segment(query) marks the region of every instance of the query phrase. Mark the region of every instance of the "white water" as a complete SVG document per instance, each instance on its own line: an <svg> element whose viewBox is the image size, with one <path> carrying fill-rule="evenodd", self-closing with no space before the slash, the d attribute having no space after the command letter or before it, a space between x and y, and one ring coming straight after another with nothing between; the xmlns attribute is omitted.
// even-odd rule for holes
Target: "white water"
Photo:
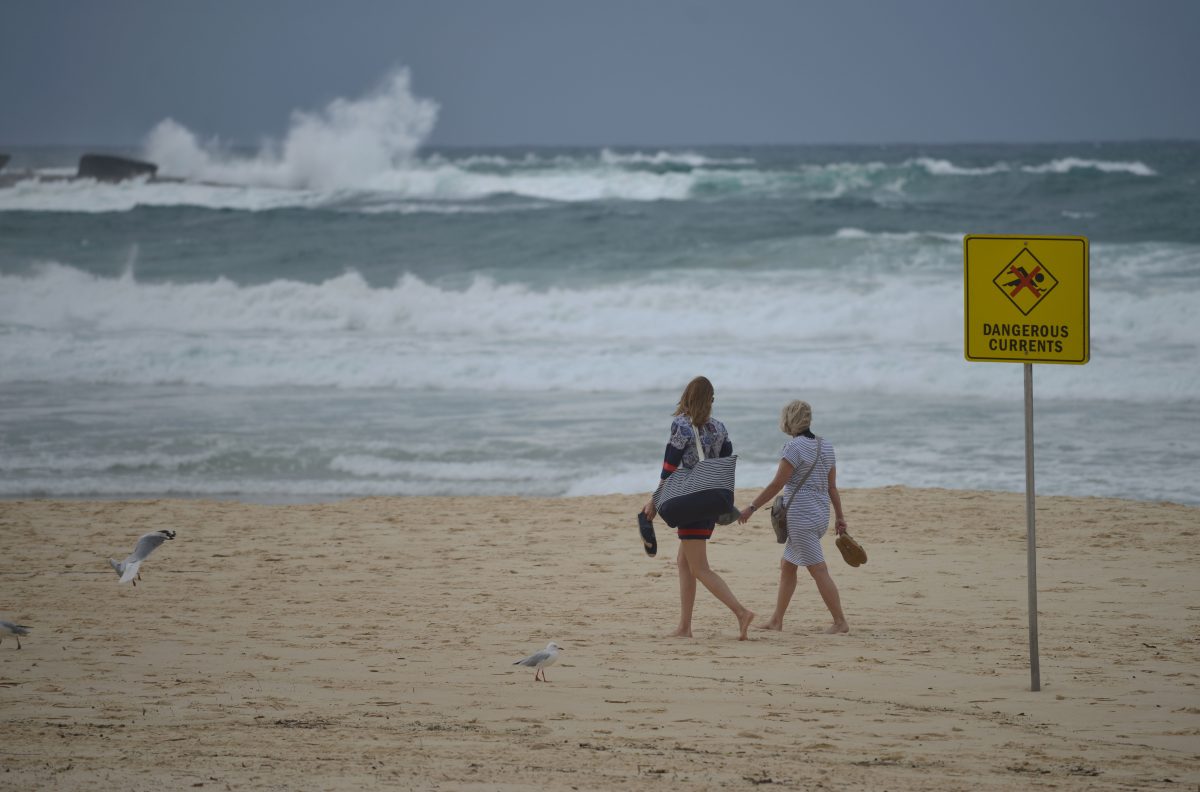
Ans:
<svg viewBox="0 0 1200 792"><path fill-rule="evenodd" d="M731 281L725 272L649 273L601 285L542 289L477 277L464 289L444 288L405 274L393 286L373 287L354 271L318 284L283 280L244 286L224 279L198 283L141 283L131 274L107 279L58 264L43 265L28 275L0 275L0 383L33 382L155 384L171 383L225 387L321 386L342 388L634 391L672 388L698 370L748 389L770 389L795 379L798 370L814 386L862 392L971 398L992 394L1009 366L963 362L961 277L953 267L959 248L951 242L931 261L911 253L921 240L839 233L833 241L855 265L809 272L824 285L819 295L799 302L789 289L795 270L752 270ZM1044 398L1128 400L1147 403L1200 400L1197 293L1177 276L1200 265L1200 252L1189 246L1101 245L1092 250L1099 266L1091 288L1091 362L1085 366L1046 366L1040 393ZM873 259L895 257L898 246L908 246L912 267L875 267Z"/></svg>
<svg viewBox="0 0 1200 792"><path fill-rule="evenodd" d="M160 166L160 175L238 185L329 191L361 187L382 174L407 165L432 131L439 111L435 102L412 95L408 70L398 70L390 74L373 90L356 100L336 99L318 113L294 111L289 130L281 142L267 140L254 158L238 157L223 149L219 141L200 142L194 133L169 118L150 132L145 144L146 158Z"/></svg>
<svg viewBox="0 0 1200 792"><path fill-rule="evenodd" d="M469 157L457 162L438 156L423 158L377 145L340 167L331 159L305 158L270 144L255 157L240 156L198 142L193 133L168 120L154 131L154 151L146 155L164 163L161 172L165 178L180 177L187 181L137 179L115 184L32 176L0 191L0 211L109 213L131 211L139 207L183 206L256 212L287 208L347 208L351 211L442 211L446 203L462 205L506 195L555 203L686 201L709 189L821 200L860 192L882 203L904 199L908 192L907 181L915 169L940 178L976 177L1009 172L1013 168L1003 163L981 168L962 167L945 160L915 160L893 165L855 162L804 166L795 171L763 169L747 163L735 168L709 167L720 161L697 156L697 166L683 171L656 172L635 167L640 162L667 161L662 155L613 155L512 163L500 173L476 170L490 158ZM1079 168L1144 176L1155 173L1142 163L1092 162L1070 159L1019 168L1028 173L1063 174Z"/></svg>
<svg viewBox="0 0 1200 792"><path fill-rule="evenodd" d="M408 70L397 68L359 98L338 98L319 110L296 110L282 138L265 140L253 154L243 153L215 138L207 138L168 117L147 133L141 156L158 165L160 180L141 179L105 185L91 180L61 180L70 170L48 167L0 191L0 211L109 213L144 207L188 206L243 211L344 206L365 213L440 211L445 203L468 204L506 195L553 203L612 201L684 201L714 192L782 195L819 200L859 193L884 204L905 198L909 179L921 175L953 180L1016 172L1049 178L1079 170L1152 178L1158 173L1143 162L1064 157L1036 164L995 163L971 167L940 158L916 157L893 163L859 161L768 166L751 157L719 157L691 151L602 151L567 155L425 155L421 153L434 128L439 110L437 102L414 95Z"/></svg>
<svg viewBox="0 0 1200 792"><path fill-rule="evenodd" d="M0 275L0 496L242 496L256 499L327 499L344 495L468 494L586 495L646 491L657 476L668 419L681 385L698 372L717 384L717 414L730 426L739 453L739 483L755 487L770 478L782 440L774 424L779 406L794 396L814 402L820 431L835 442L843 487L900 485L1019 490L1024 486L1020 366L962 360L962 235L984 216L1001 226L1025 222L1032 208L1056 219L1090 219L1096 239L1195 239L1187 220L1192 180L1158 146L1122 146L1133 153L1097 158L1095 149L938 147L939 156L845 152L846 161L822 161L824 149L427 153L439 107L415 94L405 71L390 73L373 91L294 114L280 136L251 152L164 119L148 135L143 155L161 166L162 179L98 185L56 165L0 189L0 210L15 229L30 224L6 246ZM1093 243L1091 280L1091 362L1085 366L1037 366L1038 492L1200 501L1200 247L1175 242ZM181 241L219 250L228 218L214 212L133 212L141 207L194 207L234 214L236 224L263 230L264 246L314 221L377 231L392 220L343 215L463 214L460 218L396 217L396 224L450 237L396 236L396 244L429 244L428 280L407 273L385 284L379 272L398 272L333 243L296 261L288 248L230 260L170 259L156 234L176 220L201 230ZM597 223L593 261L462 258L514 280L462 279L460 253L470 254L474 229L490 233L499 225L538 248L569 247L581 239L573 222ZM156 272L173 272L176 281L142 278L132 253L126 275L100 277L80 268L107 266L69 248L96 235L156 241ZM313 283L298 273L334 271L341 261L364 267ZM30 265L51 232L57 260ZM655 236L660 228L684 242L664 255ZM615 240L638 222L651 230L645 237ZM707 234L711 217L732 219L719 233ZM1167 216L1138 217L1148 207L1167 208Z"/></svg>

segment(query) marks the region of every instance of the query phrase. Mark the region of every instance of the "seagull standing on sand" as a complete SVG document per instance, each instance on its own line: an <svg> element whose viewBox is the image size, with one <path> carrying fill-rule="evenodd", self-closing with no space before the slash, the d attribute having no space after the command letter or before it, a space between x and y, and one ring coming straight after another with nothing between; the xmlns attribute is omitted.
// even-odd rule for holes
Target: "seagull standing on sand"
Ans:
<svg viewBox="0 0 1200 792"><path fill-rule="evenodd" d="M22 648L19 636L28 634L30 628L26 626L17 624L4 620L0 620L0 633L5 633L13 635L16 638L18 650Z"/></svg>
<svg viewBox="0 0 1200 792"><path fill-rule="evenodd" d="M140 572L140 565L150 554L154 550L166 540L174 540L176 532L168 530L161 530L149 533L140 537L132 553L122 562L118 562L113 559L109 559L110 565L120 577L119 583L131 582L136 586L136 580L141 579Z"/></svg>
<svg viewBox="0 0 1200 792"><path fill-rule="evenodd" d="M535 676L535 680L547 681L544 672L544 667L555 663L559 654L560 648L556 643L550 641L545 648L513 663L515 665L519 665L536 668Z"/></svg>

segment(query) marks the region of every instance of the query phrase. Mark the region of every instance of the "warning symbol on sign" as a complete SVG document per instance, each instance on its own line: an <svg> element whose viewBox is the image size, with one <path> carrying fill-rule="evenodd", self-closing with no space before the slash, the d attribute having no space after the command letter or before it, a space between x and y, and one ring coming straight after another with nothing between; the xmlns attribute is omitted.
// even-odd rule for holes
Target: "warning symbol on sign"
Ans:
<svg viewBox="0 0 1200 792"><path fill-rule="evenodd" d="M1034 256L1027 247L1018 254L992 281L1026 317L1059 283L1045 265Z"/></svg>

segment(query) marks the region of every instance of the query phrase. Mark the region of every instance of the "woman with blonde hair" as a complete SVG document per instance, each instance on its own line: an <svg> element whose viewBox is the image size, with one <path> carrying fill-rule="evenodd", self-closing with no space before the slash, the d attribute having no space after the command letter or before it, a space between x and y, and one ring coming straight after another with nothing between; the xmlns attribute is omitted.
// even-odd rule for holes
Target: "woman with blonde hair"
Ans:
<svg viewBox="0 0 1200 792"><path fill-rule="evenodd" d="M700 458L695 445L697 433L705 458L726 457L732 455L732 445L724 424L712 417L712 405L715 399L714 387L706 377L699 376L689 382L679 400L672 423L661 472L659 487L678 467L693 468ZM709 567L705 542L711 537L718 519L710 519L677 527L677 536L681 540L676 562L678 570L681 608L679 626L669 637L692 637L692 617L698 581L732 611L738 622L740 640L746 640L748 628L755 614L739 602L721 576ZM657 515L653 495L643 508L644 515L651 520ZM727 524L736 516L735 512L721 521Z"/></svg>
<svg viewBox="0 0 1200 792"><path fill-rule="evenodd" d="M775 612L762 629L782 630L783 618L796 588L798 567L804 566L812 577L825 604L833 617L833 623L825 633L845 633L850 631L841 606L839 593L826 565L820 540L827 530L831 502L835 512L835 530L838 535L845 534L847 527L836 483L836 460L833 446L827 440L815 436L811 431L812 409L806 401L794 400L786 405L781 412L780 429L792 439L784 445L776 476L738 517L743 525L755 511L771 503L780 490L784 490L785 504L790 499L787 515L787 540L780 566L781 571Z"/></svg>

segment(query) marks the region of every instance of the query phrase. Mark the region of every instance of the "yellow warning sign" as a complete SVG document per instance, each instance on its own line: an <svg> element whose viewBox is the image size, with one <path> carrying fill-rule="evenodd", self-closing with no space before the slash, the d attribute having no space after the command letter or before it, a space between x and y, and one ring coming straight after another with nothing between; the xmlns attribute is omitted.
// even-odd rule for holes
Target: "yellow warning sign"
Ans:
<svg viewBox="0 0 1200 792"><path fill-rule="evenodd" d="M967 235L964 239L965 306L965 358L970 361L1085 364L1090 354L1088 239L1081 237L998 235Z"/></svg>

